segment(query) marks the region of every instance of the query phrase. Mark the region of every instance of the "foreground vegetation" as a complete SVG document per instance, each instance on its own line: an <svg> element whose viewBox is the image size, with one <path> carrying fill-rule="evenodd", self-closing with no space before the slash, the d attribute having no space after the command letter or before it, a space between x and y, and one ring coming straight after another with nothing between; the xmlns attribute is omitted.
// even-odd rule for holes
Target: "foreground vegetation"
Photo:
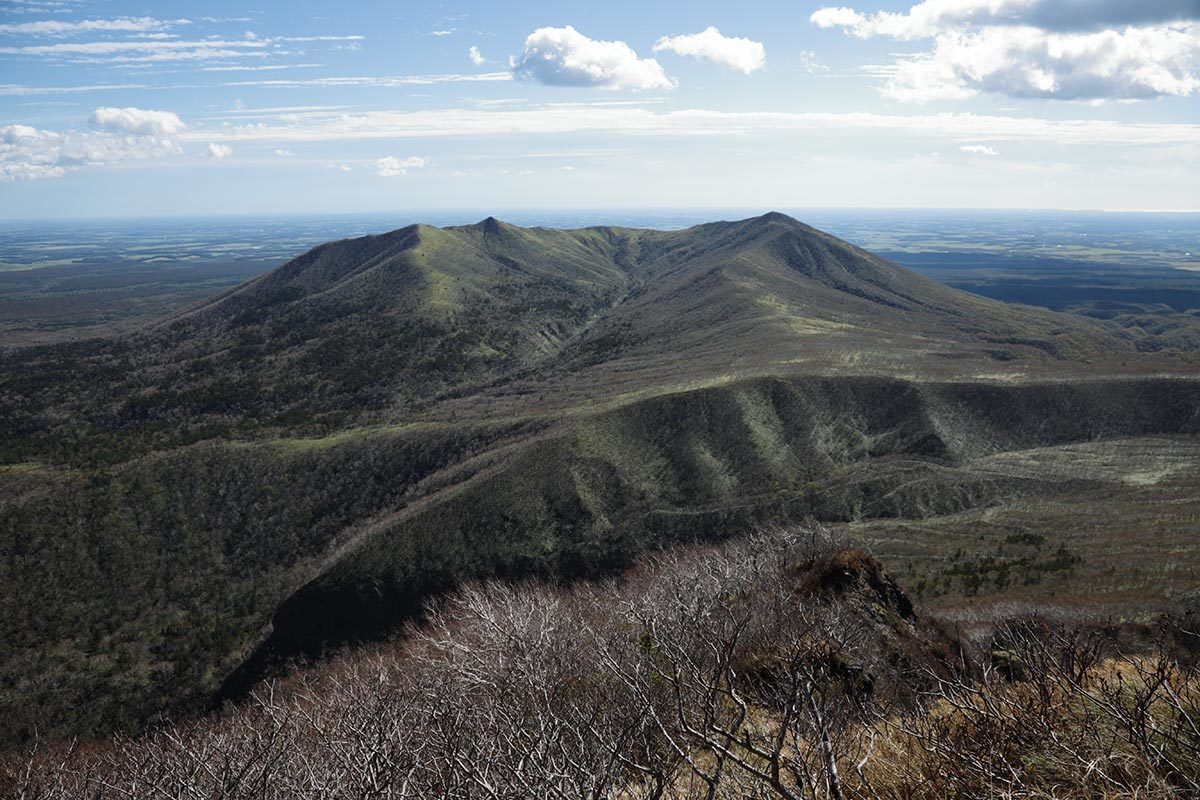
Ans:
<svg viewBox="0 0 1200 800"><path fill-rule="evenodd" d="M818 531L790 531L653 558L618 581L565 588L490 584L467 587L430 608L426 623L395 643L353 652L280 683L264 683L249 700L212 717L163 724L138 737L52 746L7 756L0 767L0 788L19 798L350 798L691 798L1200 797L1200 630L1186 618L1166 622L1134 651L1114 631L1047 619L1009 620L965 633L917 617L907 597L870 555L835 545Z"/></svg>

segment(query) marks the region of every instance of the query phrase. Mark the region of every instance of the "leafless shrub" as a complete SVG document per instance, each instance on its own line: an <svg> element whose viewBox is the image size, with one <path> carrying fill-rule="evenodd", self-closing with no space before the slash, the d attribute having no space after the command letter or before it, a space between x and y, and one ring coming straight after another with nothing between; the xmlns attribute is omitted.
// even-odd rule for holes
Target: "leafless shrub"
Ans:
<svg viewBox="0 0 1200 800"><path fill-rule="evenodd" d="M890 766L892 785L921 788L903 793L912 797L981 796L1137 797L1141 798L1200 797L1200 671L1182 660L1164 643L1150 653L1121 653L1103 630L1054 627L1034 618L1002 625L978 678L962 674L938 678L935 690L913 712L880 720L900 746Z"/></svg>
<svg viewBox="0 0 1200 800"><path fill-rule="evenodd" d="M1200 676L1171 650L1122 655L1101 633L1025 619L997 629L980 660L938 658L913 626L904 602L870 556L841 548L818 530L771 532L749 540L658 555L617 581L561 588L493 583L466 587L432 606L424 624L393 644L360 650L278 684L265 684L246 702L209 717L160 725L142 735L90 745L62 744L7 756L0 764L0 795L29 800L136 798L528 798L654 800L738 798L1146 797L1200 797Z"/></svg>

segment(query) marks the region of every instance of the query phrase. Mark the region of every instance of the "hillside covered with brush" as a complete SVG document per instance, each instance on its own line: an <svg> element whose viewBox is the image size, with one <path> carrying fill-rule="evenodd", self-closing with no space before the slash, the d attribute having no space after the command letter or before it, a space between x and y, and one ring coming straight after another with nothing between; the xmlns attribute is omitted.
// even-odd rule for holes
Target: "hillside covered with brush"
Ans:
<svg viewBox="0 0 1200 800"><path fill-rule="evenodd" d="M995 302L944 287L779 214L670 232L609 228L568 231L518 228L493 219L454 229L422 226L320 246L278 269L129 335L0 352L0 739L15 741L135 728L164 708L195 708L239 693L286 660L393 633L433 596L468 580L496 577L591 578L624 570L645 550L745 533L771 523L812 517L848 526L877 520L880 542L980 547L1004 560L1007 536L1063 536L1006 522L996 548L971 514L987 514L986 526L1033 503L1059 504L1087 495L1097 518L1061 556L1058 541L1020 553L1029 592L1078 592L1074 574L1123 603L1175 603L1194 590L1198 557L1188 535L1199 485L1200 381L1185 353L1140 353L1137 333L1098 321ZM1121 580L1086 570L1141 548L1150 536L1171 573L1131 572ZM888 521L921 522L917 533L884 527Z"/></svg>
<svg viewBox="0 0 1200 800"><path fill-rule="evenodd" d="M244 701L203 717L164 722L139 735L92 742L35 745L0 756L0 793L54 800L129 797L556 798L847 800L851 798L1041 797L1163 800L1200 797L1200 634L1194 617L1165 617L1148 626L1114 626L1080 616L976 617L968 626L924 613L872 555L833 541L819 529L779 529L715 547L684 548L646 560L617 580L565 587L492 583L467 586L429 606L423 622L395 641L349 651L326 663L259 686Z"/></svg>

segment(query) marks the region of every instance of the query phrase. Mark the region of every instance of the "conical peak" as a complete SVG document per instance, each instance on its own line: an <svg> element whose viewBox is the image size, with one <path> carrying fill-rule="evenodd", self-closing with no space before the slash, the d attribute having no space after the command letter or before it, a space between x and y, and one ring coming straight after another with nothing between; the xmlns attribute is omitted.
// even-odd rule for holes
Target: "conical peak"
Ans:
<svg viewBox="0 0 1200 800"><path fill-rule="evenodd" d="M775 211L771 211L753 219L757 221L769 223L801 224L799 221L783 213Z"/></svg>

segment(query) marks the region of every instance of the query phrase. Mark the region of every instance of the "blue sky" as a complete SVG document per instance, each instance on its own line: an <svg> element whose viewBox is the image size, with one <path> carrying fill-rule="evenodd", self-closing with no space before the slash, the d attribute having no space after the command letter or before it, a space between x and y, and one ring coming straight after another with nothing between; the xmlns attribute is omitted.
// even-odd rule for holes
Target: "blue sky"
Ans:
<svg viewBox="0 0 1200 800"><path fill-rule="evenodd" d="M376 211L465 208L796 207L957 207L1193 210L1200 201L1200 0L925 0L919 3L705 2L273 2L135 3L112 0L0 0L0 216L33 217Z"/></svg>

